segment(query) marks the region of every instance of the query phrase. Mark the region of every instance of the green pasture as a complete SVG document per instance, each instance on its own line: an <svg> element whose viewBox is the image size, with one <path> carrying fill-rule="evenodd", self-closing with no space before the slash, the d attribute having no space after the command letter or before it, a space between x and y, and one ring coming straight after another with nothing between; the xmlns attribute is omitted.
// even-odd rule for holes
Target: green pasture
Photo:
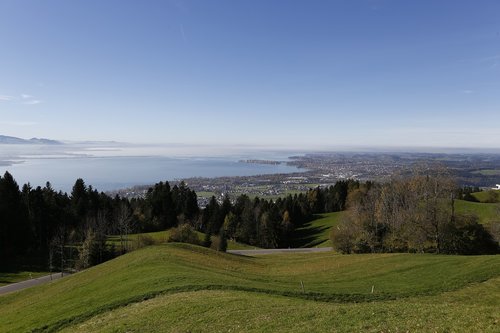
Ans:
<svg viewBox="0 0 500 333"><path fill-rule="evenodd" d="M247 257L222 253L196 246L172 243L144 248L54 282L0 297L0 332L57 331L64 328L69 332L81 331L94 332L179 332L228 331L235 332L280 331L300 332L323 331L493 331L498 330L500 298L500 256L458 256L398 254L339 255L331 252L310 254L293 254Z"/></svg>
<svg viewBox="0 0 500 333"><path fill-rule="evenodd" d="M486 203L491 203L500 202L500 191L491 189L479 192L472 193L472 196L476 198L479 202Z"/></svg>
<svg viewBox="0 0 500 333"><path fill-rule="evenodd" d="M500 221L500 204L496 203L484 203L472 202L461 200L455 200L455 206L456 212L460 214L474 214L479 218L479 222L483 224L489 224L494 221Z"/></svg>
<svg viewBox="0 0 500 333"><path fill-rule="evenodd" d="M483 169L485 170L480 170L472 172L474 174L480 174L486 176L500 176L500 170L496 169Z"/></svg>
<svg viewBox="0 0 500 333"><path fill-rule="evenodd" d="M312 221L306 223L294 232L294 236L291 242L293 247L328 247L332 246L330 236L331 228L339 223L341 218L346 213L342 212L332 212L334 213L317 214Z"/></svg>
<svg viewBox="0 0 500 333"><path fill-rule="evenodd" d="M170 229L168 230L155 232L141 233L132 234L128 235L128 241L129 245L132 250L138 247L136 243L140 242L140 238L148 238L152 240L156 244L166 243L168 241L170 234ZM228 249L232 250L255 249L255 247L245 244L237 242L233 240L228 240ZM108 244L113 244L118 249L120 246L120 236L108 236ZM204 234L196 231L196 232L201 242L204 238ZM214 236L211 237L214 238Z"/></svg>

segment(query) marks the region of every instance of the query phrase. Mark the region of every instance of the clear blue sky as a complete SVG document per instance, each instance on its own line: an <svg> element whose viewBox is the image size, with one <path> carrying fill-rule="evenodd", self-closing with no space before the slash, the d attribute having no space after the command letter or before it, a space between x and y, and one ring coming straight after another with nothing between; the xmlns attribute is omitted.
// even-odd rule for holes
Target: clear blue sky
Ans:
<svg viewBox="0 0 500 333"><path fill-rule="evenodd" d="M367 1L204 0L136 1L0 0L0 134L24 137L42 137L73 140L114 140L132 142L289 145L294 146L328 146L343 145L500 147L500 1L463 0Z"/></svg>

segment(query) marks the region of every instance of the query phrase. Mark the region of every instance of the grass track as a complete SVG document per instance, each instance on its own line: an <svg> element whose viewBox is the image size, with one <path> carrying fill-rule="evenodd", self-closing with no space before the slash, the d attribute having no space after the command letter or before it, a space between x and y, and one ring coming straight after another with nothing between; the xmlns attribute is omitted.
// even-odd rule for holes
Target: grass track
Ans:
<svg viewBox="0 0 500 333"><path fill-rule="evenodd" d="M283 317L277 322L289 320L298 324L305 321L313 324L315 318L306 316L298 322L291 309L305 305L310 316L316 312L315 308L327 301L335 311L345 311L347 316L353 315L361 301L367 309L376 309L376 304L386 305L394 311L400 308L391 302L407 302L416 297L437 297L448 291L457 291L500 276L500 256L450 256L395 254L371 255L337 255L332 253L277 255L253 258L219 253L203 248L182 244L168 244L141 249L56 282L0 297L0 332L19 332L41 329L51 331L83 324L93 320L95 316L118 313L149 299L153 301L188 298L198 305L195 309L207 308L216 315L247 306L254 315L248 325L259 325L259 317L267 315L259 308L266 309L264 303L283 305ZM185 331L186 319L176 315L188 309L183 303L166 312L165 319L179 322L177 326L168 326L174 331ZM225 307L214 297L207 297L203 295L220 295L234 299L234 308L229 302ZM201 317L197 331L204 330L203 322L212 317L192 309L191 317L196 314ZM478 316L483 312L485 322L492 312L487 309L479 311L480 306L490 306L477 297ZM500 305L498 288L492 290L492 294L485 293L494 305ZM263 331L267 326L249 326L239 331ZM245 319L235 313L235 321ZM301 289L301 280L305 287L305 294ZM373 285L376 292L370 293ZM137 318L138 326L142 319Z"/></svg>

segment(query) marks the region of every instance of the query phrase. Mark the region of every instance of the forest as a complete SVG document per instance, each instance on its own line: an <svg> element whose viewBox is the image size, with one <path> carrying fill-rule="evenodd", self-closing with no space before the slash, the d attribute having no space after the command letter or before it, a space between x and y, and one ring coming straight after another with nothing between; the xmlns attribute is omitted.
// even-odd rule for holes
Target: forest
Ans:
<svg viewBox="0 0 500 333"><path fill-rule="evenodd" d="M480 189L471 187L458 188L452 178L439 173L434 175L418 174L405 178L394 177L391 181L382 184L368 183L349 193L347 201L349 208L340 224L332 230L331 239L335 249L343 253L361 253L400 252L454 254L494 254L499 252L498 239L498 220L487 226L479 223L478 216L468 213L457 214L455 207L457 199L477 201L470 193ZM497 215L500 219L500 208Z"/></svg>
<svg viewBox="0 0 500 333"><path fill-rule="evenodd" d="M201 245L208 246L212 235L264 248L288 247L290 236L293 230L312 218L313 214L344 210L346 205L347 193L360 185L355 180L341 181L333 186L323 189L317 188L308 192L272 201L242 195L233 200L226 196L220 203L214 196L203 210L198 207L196 193L183 183L172 187L168 182L160 182L151 187L143 198L125 199L118 196L112 197L85 184L84 180L78 178L69 194L54 190L50 183L34 188L27 184L20 187L10 173L6 172L0 179L0 260L4 263L16 263L27 259L53 267L63 267L84 268L104 261L127 251L125 242L128 234L157 231L183 226L184 234L180 233L181 238L173 240L184 241L185 229L205 233L205 240ZM119 247L107 242L108 235L119 235L121 240Z"/></svg>
<svg viewBox="0 0 500 333"><path fill-rule="evenodd" d="M263 248L289 247L293 232L320 213L346 211L343 219L333 231L331 236L335 249L344 253L387 252L426 252L456 254L498 253L498 240L472 215L455 214L454 199L470 196L471 188L458 188L452 179L438 175L420 175L379 184L372 182L361 183L354 180L342 180L329 187L317 187L306 192L272 200L252 199L245 195L218 200L213 196L204 210L198 207L196 193L183 183L171 187L168 182L160 182L151 187L143 198L125 199L118 196L110 197L77 178L70 194L54 190L50 183L34 188L27 184L20 187L10 173L6 172L0 179L0 259L2 263L36 262L49 268L86 268L128 251L126 240L128 234L175 229L171 237L173 241L186 241L210 247L212 236L217 236L219 250L225 250L228 239ZM107 243L109 235L119 235L119 245ZM192 235L196 231L206 234L203 241Z"/></svg>

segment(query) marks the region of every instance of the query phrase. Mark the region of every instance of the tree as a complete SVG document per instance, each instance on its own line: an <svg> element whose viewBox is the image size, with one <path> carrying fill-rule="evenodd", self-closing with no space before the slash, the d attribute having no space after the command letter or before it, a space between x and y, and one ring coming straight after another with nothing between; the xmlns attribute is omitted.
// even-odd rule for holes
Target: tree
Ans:
<svg viewBox="0 0 500 333"><path fill-rule="evenodd" d="M204 235L204 240L203 238L202 246L209 248L211 247L212 242L211 238L211 234L210 231L207 230Z"/></svg>
<svg viewBox="0 0 500 333"><path fill-rule="evenodd" d="M66 261L65 260L65 251L67 239L67 233L65 225L60 225L51 240L49 253L54 257L50 259L51 263L55 258L55 254L59 256L59 267L62 275L64 274Z"/></svg>
<svg viewBox="0 0 500 333"><path fill-rule="evenodd" d="M32 233L29 227L27 210L25 206L17 183L9 172L5 172L4 176L0 178L0 259L4 261L13 259L14 255L25 254L32 239Z"/></svg>
<svg viewBox="0 0 500 333"><path fill-rule="evenodd" d="M350 254L356 252L356 244L357 238L361 233L362 231L356 223L348 216L342 219L337 226L331 229L330 238L332 243L335 250L345 254Z"/></svg>
<svg viewBox="0 0 500 333"><path fill-rule="evenodd" d="M415 184L414 189L418 194L417 201L412 204L417 207L415 215L414 226L418 231L423 232L427 239L432 244L431 247L433 251L440 253L442 249L442 233L447 223L454 218L453 215L454 194L456 190L453 180L443 171L439 169L434 174L420 175L414 176L412 180Z"/></svg>
<svg viewBox="0 0 500 333"><path fill-rule="evenodd" d="M189 224L184 224L172 229L168 240L170 242L177 242L188 243L196 245L200 245L200 241L198 236L196 233Z"/></svg>
<svg viewBox="0 0 500 333"><path fill-rule="evenodd" d="M221 212L220 207L215 196L212 196L209 202L205 208L203 212L203 227L207 230L212 234L216 234L220 228L223 223L223 217L221 218Z"/></svg>
<svg viewBox="0 0 500 333"><path fill-rule="evenodd" d="M83 179L79 178L76 181L72 189L71 196L71 200L72 210L77 220L77 223L80 223L86 218L89 204L88 201L88 197L87 188Z"/></svg>
<svg viewBox="0 0 500 333"><path fill-rule="evenodd" d="M470 214L466 215L457 215L455 220L450 222L444 226L446 232L443 232L442 245L442 253L453 254L462 254L466 255L479 254L495 254L499 252L499 244L483 225L479 223L479 218L475 215Z"/></svg>
<svg viewBox="0 0 500 333"><path fill-rule="evenodd" d="M153 227L157 230L163 230L177 225L177 214L172 197L170 186L168 182L161 182L154 185L154 187L149 189L146 195L145 203L148 208L149 218Z"/></svg>
<svg viewBox="0 0 500 333"><path fill-rule="evenodd" d="M79 255L79 259L77 267L81 269L87 268L97 263L98 247L95 234L91 228L88 228L86 232L85 238L80 249Z"/></svg>
<svg viewBox="0 0 500 333"><path fill-rule="evenodd" d="M121 253L124 253L128 251L128 236L131 232L132 228L132 212L129 205L127 201L122 201L120 200L118 204L115 208L114 213L115 228L118 233L120 237L120 243Z"/></svg>
<svg viewBox="0 0 500 333"><path fill-rule="evenodd" d="M229 212L225 217L223 227L226 233L227 237L235 239L234 238L236 233L237 223L236 215L231 212Z"/></svg>
<svg viewBox="0 0 500 333"><path fill-rule="evenodd" d="M228 244L227 241L227 239L225 231L223 227L222 226L219 232L218 241L217 251L226 252Z"/></svg>

